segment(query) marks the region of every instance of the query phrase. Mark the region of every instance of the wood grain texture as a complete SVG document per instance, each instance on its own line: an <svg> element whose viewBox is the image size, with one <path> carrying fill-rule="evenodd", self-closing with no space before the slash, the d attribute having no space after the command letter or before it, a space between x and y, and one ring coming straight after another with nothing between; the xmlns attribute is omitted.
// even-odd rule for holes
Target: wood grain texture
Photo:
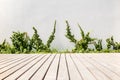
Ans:
<svg viewBox="0 0 120 80"><path fill-rule="evenodd" d="M76 53L72 54L0 54L0 80L120 80L120 55L119 53L103 54L105 53L93 54L85 54Z"/></svg>

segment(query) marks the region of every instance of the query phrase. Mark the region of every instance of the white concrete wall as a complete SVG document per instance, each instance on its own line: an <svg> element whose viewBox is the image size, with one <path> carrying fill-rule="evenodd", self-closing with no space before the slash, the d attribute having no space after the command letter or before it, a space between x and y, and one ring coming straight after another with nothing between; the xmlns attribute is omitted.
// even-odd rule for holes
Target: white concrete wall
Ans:
<svg viewBox="0 0 120 80"><path fill-rule="evenodd" d="M104 40L108 37L112 36L113 35L117 41L120 41L120 30L119 32L120 24L120 4L120 0L0 0L0 42L3 41L4 38L7 38L8 41L10 36L12 32L12 31L16 31L20 30L21 31L25 31L29 33L30 36L33 33L32 26L34 26L37 28L41 38L46 42L47 39L53 28L53 24L55 19L57 20L57 31L56 36L57 36L53 44L53 47L62 48L72 47L73 44L70 44L68 39L64 38L66 25L64 20L68 20L70 22L72 31L76 36L77 39L79 39L79 30L77 26L77 23L79 23L85 31L89 31L91 32L91 36L94 36L99 38L103 38Z"/></svg>

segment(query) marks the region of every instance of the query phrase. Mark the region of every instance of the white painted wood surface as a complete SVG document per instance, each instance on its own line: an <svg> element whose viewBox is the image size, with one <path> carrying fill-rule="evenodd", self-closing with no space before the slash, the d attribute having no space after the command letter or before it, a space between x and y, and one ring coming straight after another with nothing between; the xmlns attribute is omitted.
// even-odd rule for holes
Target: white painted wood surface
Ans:
<svg viewBox="0 0 120 80"><path fill-rule="evenodd" d="M106 54L102 53L96 54L85 54L75 53L73 54L0 54L0 80L120 80L120 54L118 53L114 53Z"/></svg>

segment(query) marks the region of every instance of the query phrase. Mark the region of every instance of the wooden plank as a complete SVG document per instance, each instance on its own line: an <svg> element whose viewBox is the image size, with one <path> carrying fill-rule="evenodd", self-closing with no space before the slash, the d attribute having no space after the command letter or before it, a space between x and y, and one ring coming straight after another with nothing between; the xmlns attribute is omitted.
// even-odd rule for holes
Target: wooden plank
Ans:
<svg viewBox="0 0 120 80"><path fill-rule="evenodd" d="M83 80L82 77L76 67L71 59L69 54L66 54L66 61L67 59L68 68L70 76L70 80Z"/></svg>
<svg viewBox="0 0 120 80"><path fill-rule="evenodd" d="M45 80L43 79L48 80L120 80L120 54L105 54L102 53L98 54L28 54L30 55L26 54L0 54L0 80Z"/></svg>
<svg viewBox="0 0 120 80"><path fill-rule="evenodd" d="M73 61L77 67L79 71L80 72L82 77L83 77L84 80L96 80L96 79L86 67L86 66L83 65L80 61L75 55L76 54L71 54L71 57Z"/></svg>
<svg viewBox="0 0 120 80"><path fill-rule="evenodd" d="M93 65L97 67L100 71L104 73L104 75L105 75L111 80L120 80L120 77L111 71L109 69L102 66L89 58L88 57L84 55L85 60L86 60ZM111 76L112 76L112 77L111 78Z"/></svg>
<svg viewBox="0 0 120 80"><path fill-rule="evenodd" d="M29 57L24 58L17 62L7 66L2 68L1 70L0 68L0 74L1 74L15 67L28 60L32 58L33 57L35 56L27 56Z"/></svg>
<svg viewBox="0 0 120 80"><path fill-rule="evenodd" d="M42 62L41 61L45 56L45 54L43 54L43 55L36 59L32 61L28 64L19 70L14 73L10 76L4 79L7 80L16 80L17 79L27 71L37 64L38 62ZM28 76L27 75L27 77L28 77ZM24 80L25 80L25 79L24 78ZM26 80L27 80L27 79L26 78Z"/></svg>
<svg viewBox="0 0 120 80"><path fill-rule="evenodd" d="M39 57L40 56L36 56L24 62L13 68L5 72L0 74L0 79L1 79L5 78L11 75L17 71L25 66L31 62Z"/></svg>
<svg viewBox="0 0 120 80"><path fill-rule="evenodd" d="M37 69L43 66L46 60L48 60L50 56L50 54L47 54L45 57L32 67L31 69L24 73L22 73L22 75L21 75L15 79L19 80L29 80L29 79ZM27 77L26 78L26 76L27 76Z"/></svg>
<svg viewBox="0 0 120 80"><path fill-rule="evenodd" d="M21 55L18 56L16 55L11 56L13 55L7 55L9 56L4 56L4 58L2 59L0 59L0 65L2 65L13 61L24 57L26 56Z"/></svg>
<svg viewBox="0 0 120 80"><path fill-rule="evenodd" d="M100 65L108 69L117 75L120 76L120 66L119 65L116 65L119 62L120 63L120 59L117 57L117 55L114 55L112 54L112 56L110 55L102 57L102 56L99 57L99 56L92 56L92 55L91 56L87 56L92 59L91 60L95 61L97 63ZM110 60L110 59L112 59ZM114 62L112 63L112 62ZM112 61L111 60L112 60Z"/></svg>
<svg viewBox="0 0 120 80"><path fill-rule="evenodd" d="M10 65L20 61L28 57L24 56L22 56L22 57L15 59L11 60L11 61L0 64L0 69L1 69Z"/></svg>
<svg viewBox="0 0 120 80"><path fill-rule="evenodd" d="M102 73L99 69L92 65L93 64L87 63L89 62L82 57L84 54L76 54L77 57L80 61L89 71L89 73L90 71L92 75L98 80L110 80L107 76Z"/></svg>
<svg viewBox="0 0 120 80"><path fill-rule="evenodd" d="M1 54L0 59L0 64L4 62L15 58L16 56L16 60L19 56L20 57L20 55L18 56L16 55L11 55L7 54L9 55L4 55L2 56Z"/></svg>
<svg viewBox="0 0 120 80"><path fill-rule="evenodd" d="M57 72L57 71L59 64L60 54L57 54L50 67L46 75L45 76L44 80L56 80Z"/></svg>
<svg viewBox="0 0 120 80"><path fill-rule="evenodd" d="M59 69L58 76L57 80L69 80L69 78L66 64L65 58L65 54L61 54L60 62Z"/></svg>
<svg viewBox="0 0 120 80"><path fill-rule="evenodd" d="M45 62L43 66L38 68L28 80L43 80L43 77L44 79L46 72L47 74L47 71L52 63L55 57L55 54L51 54L53 55Z"/></svg>
<svg viewBox="0 0 120 80"><path fill-rule="evenodd" d="M11 62L16 60L19 59L20 59L31 56L35 56L35 54L33 55L25 55L21 54L17 55L19 54L13 55L13 56L8 54L8 57L6 54L6 58L1 60L0 66L1 65L8 63L7 64L10 62L11 64Z"/></svg>

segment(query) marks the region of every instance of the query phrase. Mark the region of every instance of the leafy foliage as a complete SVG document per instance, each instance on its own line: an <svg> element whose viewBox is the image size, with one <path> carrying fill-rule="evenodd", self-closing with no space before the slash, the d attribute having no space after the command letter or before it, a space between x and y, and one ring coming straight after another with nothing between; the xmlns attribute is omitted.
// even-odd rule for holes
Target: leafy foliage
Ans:
<svg viewBox="0 0 120 80"><path fill-rule="evenodd" d="M45 49L45 46L42 41L38 34L37 29L36 31L35 27L33 27L34 33L31 40L30 39L30 43L32 50L37 50L35 51L39 52Z"/></svg>
<svg viewBox="0 0 120 80"><path fill-rule="evenodd" d="M4 52L2 51L5 50L6 46L5 45L6 41L5 39L2 43L1 45L0 43L0 52Z"/></svg>
<svg viewBox="0 0 120 80"><path fill-rule="evenodd" d="M76 44L77 41L74 36L71 32L70 26L67 20L66 22L67 26L66 31L67 31L65 36L72 42Z"/></svg>
<svg viewBox="0 0 120 80"><path fill-rule="evenodd" d="M107 44L107 49L111 49L112 47L113 50L117 50L120 49L120 43L116 42L114 42L114 40L113 35L111 38L107 38L106 40Z"/></svg>
<svg viewBox="0 0 120 80"><path fill-rule="evenodd" d="M43 52L58 53L58 52L60 53L61 52L54 48L51 49L51 44L54 40L55 39L56 25L56 20L54 23L54 27L52 32L48 39L46 44L44 43L43 42L38 33L37 29L34 26L33 28L34 32L32 36L33 37L29 37L27 33L28 32L13 32L13 33L10 38L12 42L12 44L8 43L6 40L6 38L0 45L0 53L14 53L12 54L17 53L31 53L36 52L34 53ZM78 26L80 30L80 33L81 37L78 41L75 37L74 34L72 34L69 23L68 22L67 20L66 23L66 27L67 25L66 31L66 35L65 35L70 41L71 42L75 44L75 48L71 51L70 52L67 48L65 51L60 51L63 53L71 53L75 52L90 53L92 52L97 53L103 53L101 52L108 53L120 52L120 44L119 42L115 42L113 36L109 38L106 39L106 44L107 48L103 49L102 43L102 39L98 39L90 37L90 32L85 33L84 31L78 23ZM89 47L89 45L93 45L95 47L93 48Z"/></svg>
<svg viewBox="0 0 120 80"><path fill-rule="evenodd" d="M95 48L97 51L101 51L103 49L102 46L102 40L98 40L98 41L94 43Z"/></svg>
<svg viewBox="0 0 120 80"><path fill-rule="evenodd" d="M0 43L0 53L15 53L15 49L12 47L11 46L7 41L6 43L6 38L2 43L1 45Z"/></svg>
<svg viewBox="0 0 120 80"><path fill-rule="evenodd" d="M50 48L50 44L51 44L55 37L56 27L56 22L55 20L54 27L53 31L48 40L46 45L47 45L48 48Z"/></svg>
<svg viewBox="0 0 120 80"><path fill-rule="evenodd" d="M75 39L73 34L71 33L70 28L68 21L66 21L67 27L66 31L67 30L66 36L69 40L70 39L71 42L75 43L75 49L72 51L77 52L83 52L87 50L88 49L88 45L93 43L91 42L95 40L95 39L90 37L90 33L88 32L86 35L78 23L79 30L80 28L80 33L82 38L79 40L77 40Z"/></svg>
<svg viewBox="0 0 120 80"><path fill-rule="evenodd" d="M26 32L21 32L23 33L19 32L13 32L13 34L10 38L15 49L17 51L21 53L22 52L26 52L28 50L29 46L29 42L27 41L29 41L29 37Z"/></svg>
<svg viewBox="0 0 120 80"><path fill-rule="evenodd" d="M88 33L86 35L85 33L82 29L78 23L78 26L80 30L82 39L80 39L77 43L76 50L84 50L84 51L88 49L88 45L91 44L92 44L92 43L95 39L96 38L91 38L90 36L90 32L86 32Z"/></svg>
<svg viewBox="0 0 120 80"><path fill-rule="evenodd" d="M23 53L34 52L51 52L50 47L51 44L54 39L56 30L56 22L55 20L54 27L53 31L48 40L46 46L42 41L42 40L39 35L36 28L34 27L33 26L34 33L31 39L30 37L29 37L26 32L18 32L20 31L16 32L13 32L12 36L10 38L12 42L12 45L14 46L10 46L10 49L8 49L11 50L10 53L21 53L25 52ZM5 45L5 40L0 46L0 51L3 50L7 52L9 50L3 49L5 48L3 47L7 48L7 47L3 45Z"/></svg>

